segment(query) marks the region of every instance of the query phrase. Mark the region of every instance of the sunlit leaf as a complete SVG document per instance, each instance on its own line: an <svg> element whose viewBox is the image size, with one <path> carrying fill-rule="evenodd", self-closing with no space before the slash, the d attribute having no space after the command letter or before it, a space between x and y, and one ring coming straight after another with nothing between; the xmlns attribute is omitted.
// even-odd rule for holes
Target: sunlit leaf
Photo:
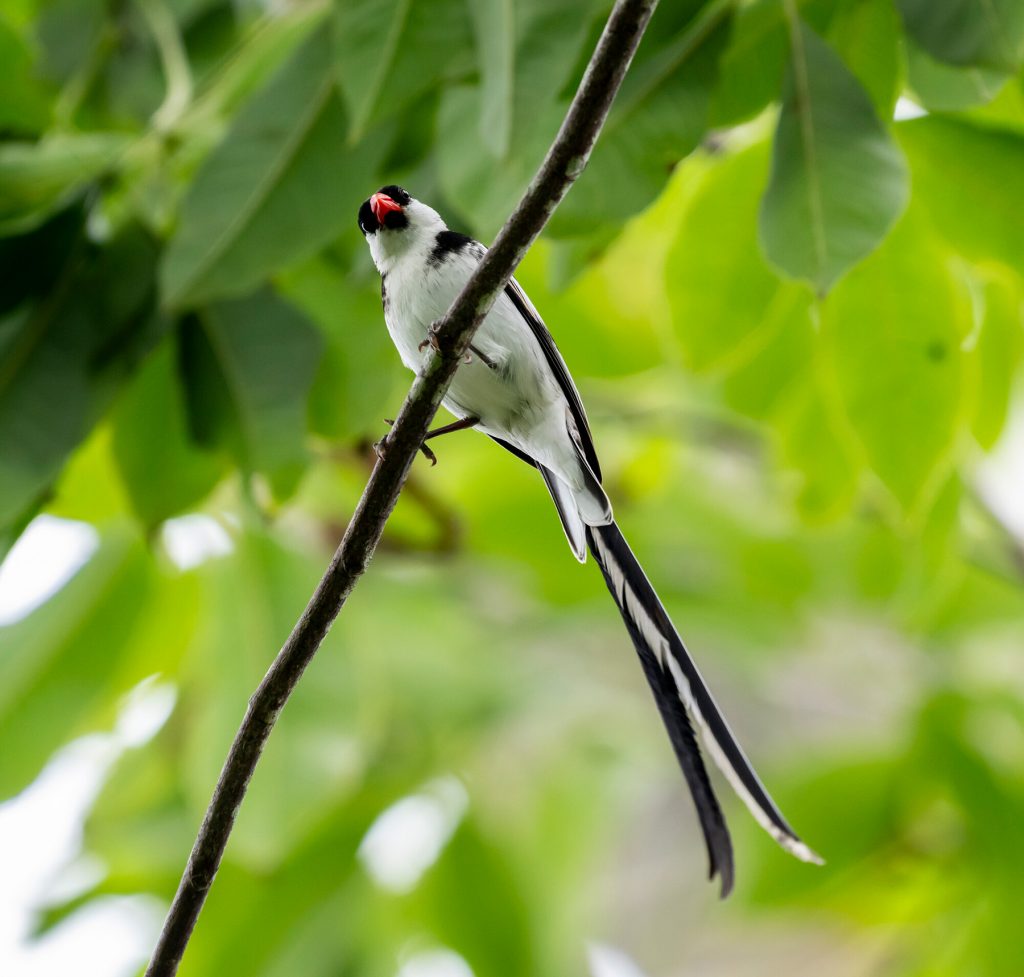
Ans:
<svg viewBox="0 0 1024 977"><path fill-rule="evenodd" d="M113 453L135 511L144 525L149 528L199 501L210 492L224 472L223 459L203 450L189 439L183 392L176 367L176 344L168 340L155 352L138 372L120 398L113 414Z"/></svg>
<svg viewBox="0 0 1024 977"><path fill-rule="evenodd" d="M901 125L898 131L912 168L915 196L938 231L966 257L979 262L998 261L1016 275L1024 265L1024 223L1016 218L1024 206L1024 134L996 130L949 118L932 117L914 120Z"/></svg>
<svg viewBox="0 0 1024 977"><path fill-rule="evenodd" d="M966 364L963 341L970 330L970 309L965 287L955 277L943 250L930 241L920 220L907 219L877 253L847 277L824 304L822 324L842 405L870 465L907 511L926 501L940 467L947 464L965 418Z"/></svg>
<svg viewBox="0 0 1024 977"><path fill-rule="evenodd" d="M984 285L982 318L976 347L977 369L975 399L976 408L972 421L972 430L982 447L991 448L999 437L1008 414L1010 401L1024 348L1024 302L1019 290L1010 279L992 279Z"/></svg>

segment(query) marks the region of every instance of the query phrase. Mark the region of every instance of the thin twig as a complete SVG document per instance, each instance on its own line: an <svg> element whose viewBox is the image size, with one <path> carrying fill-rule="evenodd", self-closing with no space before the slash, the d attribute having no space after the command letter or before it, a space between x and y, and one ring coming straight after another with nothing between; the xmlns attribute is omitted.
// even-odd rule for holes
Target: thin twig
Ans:
<svg viewBox="0 0 1024 977"><path fill-rule="evenodd" d="M414 384L386 440L386 450L375 467L341 543L301 617L251 699L247 712L232 744L146 973L150 977L171 977L175 974L222 858L237 813L265 743L285 703L372 556L429 425L478 326L554 210L583 169L658 0L617 0L563 124L529 189L437 329L438 351Z"/></svg>

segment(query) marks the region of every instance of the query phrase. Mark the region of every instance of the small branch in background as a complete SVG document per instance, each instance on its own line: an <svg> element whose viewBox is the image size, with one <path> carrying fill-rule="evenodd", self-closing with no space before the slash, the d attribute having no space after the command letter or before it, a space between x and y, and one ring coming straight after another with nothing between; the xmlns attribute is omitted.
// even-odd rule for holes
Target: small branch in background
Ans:
<svg viewBox="0 0 1024 977"><path fill-rule="evenodd" d="M464 535L463 525L456 510L447 504L439 494L431 490L426 482L411 470L403 489L403 497L412 501L430 522L434 531L431 538L425 540L388 528L378 544L378 550L397 553L427 553L439 556L449 556L459 552ZM364 439L353 448L334 449L328 454L333 460L372 472L377 457L370 440ZM347 527L329 524L332 541L343 535Z"/></svg>
<svg viewBox="0 0 1024 977"><path fill-rule="evenodd" d="M165 96L152 118L154 128L162 134L172 130L191 102L193 89L191 70L179 30L172 12L163 0L136 0L155 42L165 80Z"/></svg>
<svg viewBox="0 0 1024 977"><path fill-rule="evenodd" d="M1024 577L1024 540L1004 519L983 490L977 484L967 487L968 498L973 502L980 516L998 539L1013 576L1014 583L1019 583ZM989 565L980 564L990 572L999 572Z"/></svg>
<svg viewBox="0 0 1024 977"><path fill-rule="evenodd" d="M374 552L434 416L475 331L561 200L585 167L618 90L656 6L658 0L617 0L558 134L531 185L472 276L436 329L437 352L411 388L341 543L301 617L251 699L246 714L232 744L146 973L147 977L171 977L175 974L216 874L250 780L277 718Z"/></svg>

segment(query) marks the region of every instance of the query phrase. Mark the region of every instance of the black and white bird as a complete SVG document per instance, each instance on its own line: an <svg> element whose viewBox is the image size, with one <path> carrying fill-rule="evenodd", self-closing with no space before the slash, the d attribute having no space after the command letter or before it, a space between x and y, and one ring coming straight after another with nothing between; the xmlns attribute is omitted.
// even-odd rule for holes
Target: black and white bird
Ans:
<svg viewBox="0 0 1024 977"><path fill-rule="evenodd" d="M677 631L614 520L611 504L602 486L600 466L580 396L548 329L518 283L511 279L474 336L467 361L459 365L443 404L458 420L429 433L427 438L472 426L538 470L553 501L572 552L582 564L589 549L599 567L631 637L695 803L708 851L711 877L719 874L723 898L731 891L734 874L732 847L725 821L704 766L691 721L699 728L710 755L759 823L786 851L807 862L822 860L800 840L773 802L728 726ZM448 309L487 249L480 243L449 229L435 210L394 185L384 187L361 204L358 221L382 280L382 298L387 328L405 365L417 374L430 358L429 329Z"/></svg>

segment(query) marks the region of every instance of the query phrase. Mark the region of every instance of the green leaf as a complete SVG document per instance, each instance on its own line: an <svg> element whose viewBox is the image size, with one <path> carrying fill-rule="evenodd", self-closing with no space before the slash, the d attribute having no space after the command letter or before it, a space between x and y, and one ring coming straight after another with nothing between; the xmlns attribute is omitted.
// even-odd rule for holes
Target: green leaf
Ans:
<svg viewBox="0 0 1024 977"><path fill-rule="evenodd" d="M481 81L480 90L480 137L493 156L500 159L506 155L510 144L514 107L516 36L515 27L517 8L512 0L485 0L468 4L474 27Z"/></svg>
<svg viewBox="0 0 1024 977"><path fill-rule="evenodd" d="M957 111L990 102L1003 87L1009 77L1005 71L988 68L953 66L937 61L908 40L906 44L908 80L910 90L925 109L934 112Z"/></svg>
<svg viewBox="0 0 1024 977"><path fill-rule="evenodd" d="M575 236L609 225L619 224L651 203L663 188L676 165L697 147L707 130L711 96L717 82L719 59L727 38L729 4L718 1L705 6L694 3L679 3L659 8L651 22L660 30L642 44L618 95L586 169L549 223L552 235Z"/></svg>
<svg viewBox="0 0 1024 977"><path fill-rule="evenodd" d="M323 345L315 329L297 309L267 290L238 300L219 302L204 309L186 327L182 337L182 356L193 432L204 442L227 446L245 472L263 472L271 478L278 494L289 495L308 458L305 443L307 400Z"/></svg>
<svg viewBox="0 0 1024 977"><path fill-rule="evenodd" d="M117 162L128 143L126 137L111 132L52 136L37 143L7 143L0 146L0 235L23 233L38 226L54 212L66 206L83 187L100 176Z"/></svg>
<svg viewBox="0 0 1024 977"><path fill-rule="evenodd" d="M756 0L752 3L742 5L732 20L729 39L720 61L720 77L712 99L710 112L711 124L718 126L734 125L752 118L778 97L784 75L788 49L785 19L781 0Z"/></svg>
<svg viewBox="0 0 1024 977"><path fill-rule="evenodd" d="M786 21L786 0L753 0L741 4L731 19L728 42L720 59L718 83L712 99L710 124L715 128L727 127L753 118L780 96L789 50ZM850 33L850 41L857 47L857 35L863 28L856 12L860 4L876 5L879 0L796 0L800 14L819 34L832 33L832 24L837 21L845 22L844 31ZM874 60L868 51L862 51L866 65ZM883 50L896 42L894 38L883 41Z"/></svg>
<svg viewBox="0 0 1024 977"><path fill-rule="evenodd" d="M977 262L998 261L1016 275L1024 266L1024 223L1018 217L1024 210L1024 134L997 131L950 118L931 117L914 120L900 125L897 131L912 167L915 201L920 203L936 229L965 256Z"/></svg>
<svg viewBox="0 0 1024 977"><path fill-rule="evenodd" d="M49 120L50 113L48 92L35 74L32 54L28 46L16 30L0 14L0 130L22 134L35 134L43 130Z"/></svg>
<svg viewBox="0 0 1024 977"><path fill-rule="evenodd" d="M967 357L962 344L970 330L971 314L967 291L950 269L947 253L931 240L922 221L911 215L900 224L883 247L840 283L824 304L822 329L841 404L868 463L907 513L915 513L931 502L966 418Z"/></svg>
<svg viewBox="0 0 1024 977"><path fill-rule="evenodd" d="M71 451L84 439L143 355L153 346L166 325L155 314L155 246L150 237L132 226L101 250L81 239L67 258L60 282L33 306L26 305L0 322L0 346L5 348L0 364L0 504L0 527L16 517L51 485Z"/></svg>
<svg viewBox="0 0 1024 977"><path fill-rule="evenodd" d="M202 500L214 487L224 472L223 460L199 448L189 437L184 397L176 367L176 344L172 337L155 351L128 385L118 402L112 416L114 457L136 514L148 530Z"/></svg>
<svg viewBox="0 0 1024 977"><path fill-rule="evenodd" d="M588 24L575 0L526 0L515 5L511 130L507 151L498 159L484 127L466 121L485 118L491 82L485 74L481 86L453 86L444 91L439 112L437 146L440 184L446 196L482 240L488 240L496 233L530 181L560 125L568 104L560 96L571 76Z"/></svg>
<svg viewBox="0 0 1024 977"><path fill-rule="evenodd" d="M822 294L878 245L906 205L908 194L907 170L902 156L875 114L868 96L834 52L805 24L797 24L792 33L792 58L785 97L775 137L771 178L762 203L760 218L761 241L768 259L788 275L810 281Z"/></svg>
<svg viewBox="0 0 1024 977"><path fill-rule="evenodd" d="M1024 6L1016 0L942 0L941 4L927 0L897 0L907 33L918 44L938 60L961 66L982 66L1014 72L1024 59Z"/></svg>
<svg viewBox="0 0 1024 977"><path fill-rule="evenodd" d="M989 449L993 447L1004 427L1017 373L1024 351L1024 303L1018 283L1008 277L994 277L984 284L983 311L976 348L977 369L975 381L975 411L971 421L973 433L982 447Z"/></svg>
<svg viewBox="0 0 1024 977"><path fill-rule="evenodd" d="M768 166L766 146L761 144L727 158L694 160L689 166L693 197L681 220L665 265L665 282L672 315L672 324L688 367L698 372L727 373L749 362L780 329L798 329L800 314L792 303L802 307L805 320L810 298L797 286L780 282L759 250L756 237L756 209ZM793 379L784 373L770 372L764 379L782 386Z"/></svg>
<svg viewBox="0 0 1024 977"><path fill-rule="evenodd" d="M341 88L351 119L350 142L358 141L372 126L393 115L446 78L460 77L473 67L472 25L464 0L348 0L337 5L334 26L336 56Z"/></svg>
<svg viewBox="0 0 1024 977"><path fill-rule="evenodd" d="M395 406L387 401L395 386L401 367L383 320L379 287L376 281L369 287L358 287L338 268L321 257L290 270L279 279L280 291L316 325L326 345L310 395L310 426L313 431L336 440L347 439L381 430L382 418Z"/></svg>
<svg viewBox="0 0 1024 977"><path fill-rule="evenodd" d="M813 525L829 522L846 513L856 499L861 466L856 444L851 443L840 412L817 376L810 383L797 390L793 407L780 423L782 463L800 473L800 481L795 500L797 510L804 521Z"/></svg>
<svg viewBox="0 0 1024 977"><path fill-rule="evenodd" d="M327 35L320 31L301 47L267 85L242 108L223 141L198 172L183 205L177 232L171 241L160 273L164 302L173 307L190 306L215 297L235 296L249 291L275 269L313 253L352 222L358 200L364 196L374 168L372 148L354 152L345 146L346 117L334 87L332 55Z"/></svg>
<svg viewBox="0 0 1024 977"><path fill-rule="evenodd" d="M832 46L859 81L870 97L879 119L890 120L902 85L902 53L899 21L891 0L858 0L840 8L830 26L827 36Z"/></svg>

